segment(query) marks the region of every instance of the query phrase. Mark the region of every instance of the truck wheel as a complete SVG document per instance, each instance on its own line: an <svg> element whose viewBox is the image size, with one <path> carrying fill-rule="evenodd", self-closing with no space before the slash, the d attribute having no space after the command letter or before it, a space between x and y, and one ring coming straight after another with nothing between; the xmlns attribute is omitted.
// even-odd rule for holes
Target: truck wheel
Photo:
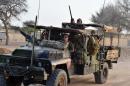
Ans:
<svg viewBox="0 0 130 86"><path fill-rule="evenodd" d="M24 80L23 83L24 86L28 86L34 82L31 80Z"/></svg>
<svg viewBox="0 0 130 86"><path fill-rule="evenodd" d="M21 86L22 80L22 78L20 77L8 77L10 78L6 80L6 86Z"/></svg>
<svg viewBox="0 0 130 86"><path fill-rule="evenodd" d="M67 75L65 71L60 69L56 69L50 76L46 83L46 86L67 86Z"/></svg>
<svg viewBox="0 0 130 86"><path fill-rule="evenodd" d="M94 73L95 81L97 84L103 84L107 81L108 75L108 64L106 63L104 63L103 68L104 69L100 70L99 71Z"/></svg>
<svg viewBox="0 0 130 86"><path fill-rule="evenodd" d="M0 75L0 86L6 86L6 82L4 76L2 75Z"/></svg>
<svg viewBox="0 0 130 86"><path fill-rule="evenodd" d="M23 81L23 85L25 86L29 86L30 84L30 82L28 81Z"/></svg>

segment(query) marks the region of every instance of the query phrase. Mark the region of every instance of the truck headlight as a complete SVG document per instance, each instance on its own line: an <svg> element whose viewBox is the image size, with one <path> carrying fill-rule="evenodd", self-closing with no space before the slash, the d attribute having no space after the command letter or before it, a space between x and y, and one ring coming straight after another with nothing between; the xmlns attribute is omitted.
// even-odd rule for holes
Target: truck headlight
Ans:
<svg viewBox="0 0 130 86"><path fill-rule="evenodd" d="M46 60L49 56L49 51L45 51L43 52L40 54L39 54L38 58L46 58Z"/></svg>

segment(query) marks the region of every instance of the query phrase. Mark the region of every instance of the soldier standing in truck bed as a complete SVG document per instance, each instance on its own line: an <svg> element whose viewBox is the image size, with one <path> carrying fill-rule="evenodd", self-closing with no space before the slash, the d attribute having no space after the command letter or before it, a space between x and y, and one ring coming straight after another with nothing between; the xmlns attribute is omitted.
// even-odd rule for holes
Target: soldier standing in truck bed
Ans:
<svg viewBox="0 0 130 86"><path fill-rule="evenodd" d="M82 19L80 18L77 19L77 24L82 24Z"/></svg>

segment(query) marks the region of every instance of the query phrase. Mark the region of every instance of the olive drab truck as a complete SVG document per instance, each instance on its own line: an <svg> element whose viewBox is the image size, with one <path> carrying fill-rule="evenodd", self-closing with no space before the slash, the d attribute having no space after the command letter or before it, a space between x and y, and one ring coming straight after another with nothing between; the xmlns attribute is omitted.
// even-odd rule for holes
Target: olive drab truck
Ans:
<svg viewBox="0 0 130 86"><path fill-rule="evenodd" d="M111 44L106 45L105 43L106 39L106 35L112 32L113 31L108 29L111 29L104 25L92 24L87 24L67 23L62 23L62 27L44 26L37 25L37 26L33 25L27 25L30 27L35 27L37 30L42 31L41 34L42 35L40 39L35 38L38 44L36 44L33 41L33 45L28 45L22 46L14 50L11 55L0 55L0 86L21 86L21 82L25 86L27 86L31 84L42 84L48 86L67 86L68 83L71 83L71 79L70 76L75 75L84 75L93 73L94 74L95 82L99 84L102 84L106 82L108 77L109 71L110 70L107 70L112 68L112 63L116 63L117 62L120 55L120 48ZM85 29L89 27L93 27L97 29L97 31L100 31L98 35L101 35L101 42L102 42L98 51L94 58L88 54L87 45L89 37L91 37L90 32L91 30ZM65 33L69 34L69 41L73 44L74 48L74 52L70 52L70 57L67 57L63 54L65 54L64 50L63 35ZM113 43L110 41L106 41L111 43ZM46 33L47 34L42 34L42 33ZM32 55L33 53L33 57L32 59Z"/></svg>

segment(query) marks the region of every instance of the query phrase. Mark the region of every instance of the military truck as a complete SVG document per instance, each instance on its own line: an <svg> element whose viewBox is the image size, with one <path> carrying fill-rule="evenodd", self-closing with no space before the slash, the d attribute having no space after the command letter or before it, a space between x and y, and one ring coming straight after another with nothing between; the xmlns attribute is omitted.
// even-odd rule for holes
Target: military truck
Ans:
<svg viewBox="0 0 130 86"><path fill-rule="evenodd" d="M35 28L41 30L39 31L43 31L41 35L41 38L39 39L34 40L35 42L36 40L38 44L22 46L14 50L11 55L0 55L0 86L21 86L21 82L25 86L27 86L31 84L42 84L48 86L67 86L67 84L71 82L71 80L70 76L73 75L84 75L94 73L95 83L102 84L106 82L108 77L108 69L112 69L112 63L117 63L118 59L120 56L120 48L117 46L105 46L104 42L105 38L105 33L109 32L109 28L105 28L107 27L103 25L93 24L79 24L73 23L75 24L69 23L64 23L63 22L62 27L42 26L35 26ZM101 31L102 33L102 40L103 44L101 45L98 53L96 57L97 58L93 60L93 59L88 53L87 48L87 44L88 40L91 35L89 35L89 30L85 29L88 27L94 27L98 29L97 31ZM65 33L69 34L69 39L72 43L74 46L75 51L71 53L70 57L67 57L63 54L67 53L64 50L63 36ZM34 25L29 25L29 27L34 27ZM97 63L93 62L96 61Z"/></svg>

